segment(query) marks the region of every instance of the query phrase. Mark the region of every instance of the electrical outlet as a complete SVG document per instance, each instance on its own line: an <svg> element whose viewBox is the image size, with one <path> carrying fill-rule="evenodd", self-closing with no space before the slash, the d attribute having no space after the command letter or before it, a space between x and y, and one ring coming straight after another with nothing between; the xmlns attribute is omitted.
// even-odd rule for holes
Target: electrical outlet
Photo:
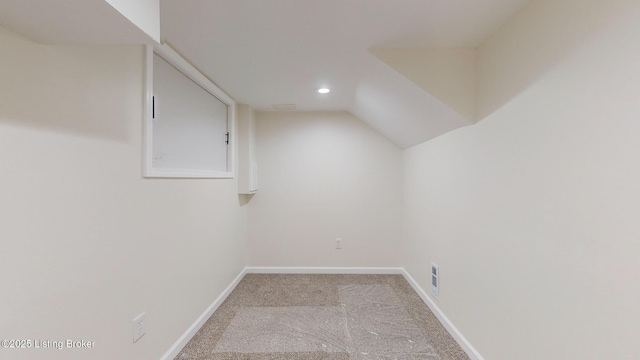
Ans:
<svg viewBox="0 0 640 360"><path fill-rule="evenodd" d="M138 341L145 333L145 313L143 313L136 317L133 321L133 341L134 343Z"/></svg>
<svg viewBox="0 0 640 360"><path fill-rule="evenodd" d="M336 238L335 241L335 249L342 249L342 238Z"/></svg>

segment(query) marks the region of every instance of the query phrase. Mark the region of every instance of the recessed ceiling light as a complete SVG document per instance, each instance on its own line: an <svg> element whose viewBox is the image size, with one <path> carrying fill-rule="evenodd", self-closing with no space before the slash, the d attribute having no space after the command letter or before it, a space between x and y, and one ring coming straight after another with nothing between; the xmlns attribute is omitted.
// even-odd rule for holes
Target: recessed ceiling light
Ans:
<svg viewBox="0 0 640 360"><path fill-rule="evenodd" d="M323 87L316 89L316 92L320 94L326 94L330 92L330 89L328 88Z"/></svg>

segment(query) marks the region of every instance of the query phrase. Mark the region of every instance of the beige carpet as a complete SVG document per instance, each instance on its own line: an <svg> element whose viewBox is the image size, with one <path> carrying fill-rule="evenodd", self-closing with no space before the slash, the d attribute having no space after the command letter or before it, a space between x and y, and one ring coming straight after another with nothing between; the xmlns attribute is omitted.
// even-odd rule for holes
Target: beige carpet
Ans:
<svg viewBox="0 0 640 360"><path fill-rule="evenodd" d="M237 287L175 359L180 360L222 360L232 359L255 360L278 360L319 359L336 360L349 359L448 360L469 359L401 275L309 275L247 274Z"/></svg>

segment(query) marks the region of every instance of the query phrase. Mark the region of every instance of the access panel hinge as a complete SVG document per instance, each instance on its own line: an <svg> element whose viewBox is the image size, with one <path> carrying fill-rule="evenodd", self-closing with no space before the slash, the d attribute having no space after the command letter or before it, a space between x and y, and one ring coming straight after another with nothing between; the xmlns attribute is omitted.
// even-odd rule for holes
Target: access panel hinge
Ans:
<svg viewBox="0 0 640 360"><path fill-rule="evenodd" d="M225 142L227 146L229 143L229 137L230 133L228 132L226 132L225 137L226 135L226 139Z"/></svg>

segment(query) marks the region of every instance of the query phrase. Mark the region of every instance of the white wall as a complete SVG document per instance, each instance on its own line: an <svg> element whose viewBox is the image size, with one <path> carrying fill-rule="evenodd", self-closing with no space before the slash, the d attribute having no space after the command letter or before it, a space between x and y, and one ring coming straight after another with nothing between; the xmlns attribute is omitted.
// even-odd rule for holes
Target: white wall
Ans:
<svg viewBox="0 0 640 360"><path fill-rule="evenodd" d="M640 131L640 21L640 2L634 1L545 0L533 2L479 48L479 107L486 118L475 126L463 128L404 151L405 267L425 288L429 290L428 267L431 260L439 264L441 285L439 306L486 359L636 359L640 357L640 277L640 221L640 148L638 138Z"/></svg>
<svg viewBox="0 0 640 360"><path fill-rule="evenodd" d="M400 149L378 133L350 114L341 112L291 113L281 112L256 113L256 149L259 168L259 190L250 201L249 250L250 264L256 266L332 266L367 267L400 265L402 192L402 157ZM344 239L343 250L333 249L336 236Z"/></svg>
<svg viewBox="0 0 640 360"><path fill-rule="evenodd" d="M143 51L142 46L41 46L0 28L0 132L0 281L2 288L0 299L0 339L37 339L59 341L70 339L95 341L96 348L85 350L33 350L0 349L1 359L159 359L237 275L245 265L247 208L237 194L237 182L233 180L175 180L142 178L142 143ZM144 310L147 315L147 334L134 345L132 341L132 319Z"/></svg>

